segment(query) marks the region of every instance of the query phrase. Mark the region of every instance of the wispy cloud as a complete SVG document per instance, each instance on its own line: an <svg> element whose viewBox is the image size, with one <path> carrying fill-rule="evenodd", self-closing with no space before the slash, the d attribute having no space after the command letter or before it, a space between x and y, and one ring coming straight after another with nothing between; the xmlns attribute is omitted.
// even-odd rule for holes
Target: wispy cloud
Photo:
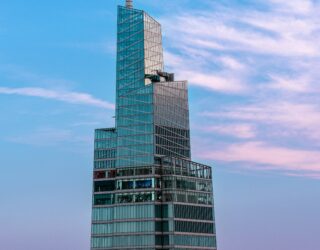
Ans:
<svg viewBox="0 0 320 250"><path fill-rule="evenodd" d="M231 73L218 74L206 73L197 72L189 70L185 70L181 69L177 75L179 76L180 75L184 77L193 85L215 91L219 92L228 93L243 93L247 91L247 87L238 79Z"/></svg>
<svg viewBox="0 0 320 250"><path fill-rule="evenodd" d="M299 78L295 79L296 78L291 78L287 76L274 75L270 75L271 83L270 81L269 87L275 89L283 91L294 92L306 93L312 91L316 91L316 89L313 89L310 85L310 79L305 76L299 76Z"/></svg>
<svg viewBox="0 0 320 250"><path fill-rule="evenodd" d="M270 0L262 3L268 6L264 10L249 8L229 8L218 3L211 4L212 8L205 11L184 12L177 15L163 18L164 28L167 40L166 57L169 68L177 73L179 77L188 76L191 84L211 90L226 93L245 93L250 94L255 91L261 79L270 78L278 83L275 87L300 92L310 85L308 81L312 81L315 77L315 73L308 70L303 72L296 64L300 61L308 61L309 66L316 65L320 55L320 48L318 44L320 37L319 27L320 23L317 11L318 5L314 2L309 0L301 1L294 1ZM295 79L295 84L287 82Z"/></svg>
<svg viewBox="0 0 320 250"><path fill-rule="evenodd" d="M250 124L226 124L222 125L204 126L199 127L198 130L209 133L213 133L234 137L244 139L254 138L256 135L256 129Z"/></svg>
<svg viewBox="0 0 320 250"><path fill-rule="evenodd" d="M245 164L256 170L276 170L287 174L296 175L301 175L299 174L315 177L320 175L320 151L312 151L292 149L284 147L280 147L266 144L266 143L258 141L252 141L254 142L239 143L228 145L224 148L219 150L206 151L198 154L200 157L218 161L231 162Z"/></svg>
<svg viewBox="0 0 320 250"><path fill-rule="evenodd" d="M206 12L190 13L182 15L174 15L174 21L175 25L168 26L168 36L175 37L173 41L180 40L186 46L191 46L200 47L203 49L213 49L225 51L242 51L266 55L291 56L318 56L320 52L316 37L314 35L317 31L319 21L315 13L306 13L298 18L292 13L285 14L277 12L279 5L275 6L269 11L254 11L250 10L246 11L239 11L227 9L223 9L217 5L215 10L210 10ZM307 2L312 6L311 1L305 0Z"/></svg>
<svg viewBox="0 0 320 250"><path fill-rule="evenodd" d="M203 61L196 61L191 58L184 58L180 55L176 55L166 51L165 55L165 59L169 64L170 68L176 72L177 78L182 79L187 79L191 85L192 85L218 92L235 94L236 93L240 94L244 93L248 91L248 86L241 80L244 74L243 70L244 66L239 63L234 59L230 57L222 57L217 59L222 65L226 65L224 69L217 72L213 72L210 70L203 71Z"/></svg>
<svg viewBox="0 0 320 250"><path fill-rule="evenodd" d="M205 109L198 117L199 121L195 128L208 140L208 152L198 152L199 155L212 160L220 160L226 162L241 162L240 166L250 165L254 169L267 169L278 170L289 175L294 175L314 177L320 175L319 170L320 108L319 92L320 64L320 21L319 16L320 2L308 0L301 1L269 0L248 2L245 6L240 3L235 6L233 1L221 3L214 1L206 1L206 9L189 11L183 11L177 15L163 17L166 42L166 59L169 69L177 73L177 78L187 79L193 85L210 91L203 92L204 100L200 101ZM201 119L209 125L202 125ZM215 149L218 144L220 149Z"/></svg>
<svg viewBox="0 0 320 250"><path fill-rule="evenodd" d="M312 1L306 0L300 1L302 0L293 0L289 1L279 0L270 0L269 2L273 4L276 9L281 12L293 13L300 14L307 14L311 12L313 8L313 6Z"/></svg>
<svg viewBox="0 0 320 250"><path fill-rule="evenodd" d="M293 136L299 135L304 137L306 136L315 139L320 139L320 133L319 129L320 125L320 105L312 104L295 103L285 102L267 102L265 103L257 103L239 106L229 106L229 107L217 112L205 112L201 114L209 117L229 119L233 121L249 121L254 123L275 127L283 136L284 132L288 135Z"/></svg>
<svg viewBox="0 0 320 250"><path fill-rule="evenodd" d="M80 104L84 105L93 106L106 109L114 109L114 104L98 99L87 93L75 92L62 91L54 90L50 90L42 88L35 88L31 87L23 88L18 88L0 87L0 94L15 95L29 96L55 100L61 101L74 104Z"/></svg>

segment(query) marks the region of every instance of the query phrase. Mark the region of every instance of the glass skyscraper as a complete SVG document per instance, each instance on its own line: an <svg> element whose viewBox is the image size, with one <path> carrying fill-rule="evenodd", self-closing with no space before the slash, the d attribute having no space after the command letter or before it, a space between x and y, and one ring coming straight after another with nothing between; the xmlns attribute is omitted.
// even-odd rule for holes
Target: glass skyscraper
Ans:
<svg viewBox="0 0 320 250"><path fill-rule="evenodd" d="M105 250L110 249L142 249L147 250L170 249L191 249L214 250L216 246L211 167L191 161L188 97L187 81L174 81L174 74L164 72L161 25L144 11L132 8L132 1L127 0L126 6L118 6L117 61L116 99L116 124L115 128L96 129L95 136L92 225L91 240L91 249Z"/></svg>

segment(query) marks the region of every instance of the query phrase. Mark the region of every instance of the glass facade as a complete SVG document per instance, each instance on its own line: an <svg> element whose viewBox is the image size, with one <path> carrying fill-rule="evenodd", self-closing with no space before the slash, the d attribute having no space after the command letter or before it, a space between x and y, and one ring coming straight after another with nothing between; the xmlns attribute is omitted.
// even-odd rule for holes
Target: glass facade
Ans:
<svg viewBox="0 0 320 250"><path fill-rule="evenodd" d="M162 45L161 25L145 12L131 8L118 6L116 106L116 128L99 129L95 130L92 214L91 249L105 250L110 249L142 249L147 250L172 249L217 249L216 242L212 184L212 168L191 160L188 96L187 81L174 81L174 74L164 72Z"/></svg>

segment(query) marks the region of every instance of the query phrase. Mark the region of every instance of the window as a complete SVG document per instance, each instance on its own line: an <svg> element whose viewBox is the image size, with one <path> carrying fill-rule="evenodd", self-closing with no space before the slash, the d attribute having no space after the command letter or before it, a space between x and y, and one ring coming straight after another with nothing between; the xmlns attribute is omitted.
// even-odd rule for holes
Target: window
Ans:
<svg viewBox="0 0 320 250"><path fill-rule="evenodd" d="M157 221L155 227L156 231L159 232L169 232L169 222L167 221Z"/></svg>
<svg viewBox="0 0 320 250"><path fill-rule="evenodd" d="M216 247L216 240L214 236L210 237L202 236L191 236L178 235L174 236L175 245L192 246L211 247Z"/></svg>
<svg viewBox="0 0 320 250"><path fill-rule="evenodd" d="M118 172L117 176L133 176L134 174L134 169L125 169L123 170L118 170Z"/></svg>
<svg viewBox="0 0 320 250"><path fill-rule="evenodd" d="M186 221L175 221L175 230L178 232L198 233L200 233L213 234L215 230L214 229L214 224L212 223L193 222Z"/></svg>
<svg viewBox="0 0 320 250"><path fill-rule="evenodd" d="M213 220L213 209L210 207L200 207L196 206L180 205L174 205L175 217L178 218L194 219L203 220L209 220L209 221Z"/></svg>
<svg viewBox="0 0 320 250"><path fill-rule="evenodd" d="M102 192L111 191L115 190L115 181L113 180L109 180L111 181L98 181L94 182L94 191L97 192Z"/></svg>
<svg viewBox="0 0 320 250"><path fill-rule="evenodd" d="M163 188L169 189L170 188L174 188L174 178L172 177L164 177L162 182L163 184Z"/></svg>
<svg viewBox="0 0 320 250"><path fill-rule="evenodd" d="M156 235L156 245L164 245L162 246L167 245L169 245L169 236L167 235L162 235L164 236L160 235Z"/></svg>
<svg viewBox="0 0 320 250"><path fill-rule="evenodd" d="M135 194L135 202L143 202L152 201L152 193L137 193L139 194Z"/></svg>
<svg viewBox="0 0 320 250"><path fill-rule="evenodd" d="M173 217L173 206L171 205L165 204L167 205L156 205L155 211L156 213L156 218L169 218Z"/></svg>
<svg viewBox="0 0 320 250"><path fill-rule="evenodd" d="M102 179L106 177L106 172L104 171L97 171L95 172L94 173L94 179Z"/></svg>
<svg viewBox="0 0 320 250"><path fill-rule="evenodd" d="M94 195L94 205L110 205L114 203L113 200L113 195L111 194L96 194L98 195Z"/></svg>
<svg viewBox="0 0 320 250"><path fill-rule="evenodd" d="M112 220L113 218L113 207L109 207L105 208L93 208L92 213L92 221L96 222L97 221L105 221Z"/></svg>
<svg viewBox="0 0 320 250"><path fill-rule="evenodd" d="M176 182L177 188L177 189L190 190L196 190L196 182L184 179L182 179L178 178Z"/></svg>
<svg viewBox="0 0 320 250"><path fill-rule="evenodd" d="M177 202L186 202L187 198L186 200L186 193L180 192L178 193L177 194Z"/></svg>
<svg viewBox="0 0 320 250"><path fill-rule="evenodd" d="M116 170L112 170L108 171L108 178L112 178L116 177Z"/></svg>
<svg viewBox="0 0 320 250"><path fill-rule="evenodd" d="M163 197L163 201L165 202L174 201L174 194L172 193L164 193L162 197Z"/></svg>
<svg viewBox="0 0 320 250"><path fill-rule="evenodd" d="M128 247L137 246L146 246L150 245L150 246L154 245L155 237L156 236L150 235L138 235L134 236L124 236L104 237L92 237L91 246L93 249L98 248L96 249L115 247L123 247L130 246Z"/></svg>
<svg viewBox="0 0 320 250"><path fill-rule="evenodd" d="M95 150L94 155L94 156L96 160L98 159L115 158L116 154L116 150L114 149L109 149L105 150Z"/></svg>
<svg viewBox="0 0 320 250"><path fill-rule="evenodd" d="M150 218L154 218L155 213L154 212L154 205L131 205L129 206L123 206L115 207L114 210L114 218L115 220L120 219L135 219Z"/></svg>
<svg viewBox="0 0 320 250"><path fill-rule="evenodd" d="M122 189L126 190L127 189L133 189L134 187L134 182L132 181L122 181Z"/></svg>
<svg viewBox="0 0 320 250"><path fill-rule="evenodd" d="M152 168L140 168L136 169L136 175L151 175L152 173Z"/></svg>
<svg viewBox="0 0 320 250"><path fill-rule="evenodd" d="M140 189L151 188L152 186L152 180L150 179L146 180L137 180L135 186L136 189Z"/></svg>
<svg viewBox="0 0 320 250"><path fill-rule="evenodd" d="M117 203L129 203L133 202L134 198L133 194L118 194L117 197Z"/></svg>

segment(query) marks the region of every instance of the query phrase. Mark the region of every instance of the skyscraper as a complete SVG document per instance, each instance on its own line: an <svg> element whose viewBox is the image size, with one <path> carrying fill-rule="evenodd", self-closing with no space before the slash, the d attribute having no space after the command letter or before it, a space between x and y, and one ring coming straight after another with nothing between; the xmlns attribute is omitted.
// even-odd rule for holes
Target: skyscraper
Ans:
<svg viewBox="0 0 320 250"><path fill-rule="evenodd" d="M188 96L187 81L174 81L174 74L164 72L161 25L144 11L133 9L132 1L127 0L126 6L118 6L116 105L116 128L96 129L95 136L92 225L91 249L142 249L147 250L170 249L216 249L216 244L212 186L212 172L211 167L191 161Z"/></svg>

